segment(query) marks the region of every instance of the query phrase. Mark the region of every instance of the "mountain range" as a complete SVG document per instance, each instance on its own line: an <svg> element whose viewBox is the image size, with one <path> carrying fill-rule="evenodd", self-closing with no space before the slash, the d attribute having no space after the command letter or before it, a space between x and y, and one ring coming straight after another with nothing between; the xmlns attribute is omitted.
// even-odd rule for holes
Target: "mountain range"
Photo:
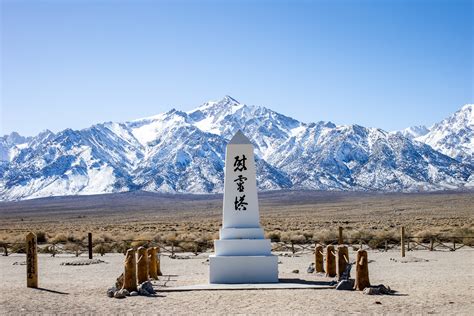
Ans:
<svg viewBox="0 0 474 316"><path fill-rule="evenodd" d="M16 133L0 137L0 200L17 200L60 195L93 194L141 190L155 192L216 193L223 191L225 145L239 128L246 134L255 146L258 187L262 190L296 189L404 192L462 189L474 189L474 104L465 105L454 114L431 127L419 126L391 132L357 125L338 125L325 121L305 123L263 107L243 104L228 95L220 100L207 102L192 111L185 112L174 109L154 116L122 123L106 122L80 130L67 129L56 133L47 130L34 137L24 137Z"/></svg>

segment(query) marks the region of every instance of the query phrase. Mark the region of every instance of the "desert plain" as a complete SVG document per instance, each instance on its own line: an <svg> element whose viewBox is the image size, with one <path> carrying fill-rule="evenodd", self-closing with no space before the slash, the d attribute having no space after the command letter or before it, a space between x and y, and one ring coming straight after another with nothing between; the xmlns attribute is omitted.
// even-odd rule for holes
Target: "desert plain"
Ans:
<svg viewBox="0 0 474 316"><path fill-rule="evenodd" d="M302 289L199 291L167 292L170 287L208 283L208 264L206 260L213 247L194 253L177 253L177 258L171 258L168 252L161 253L161 268L164 275L153 284L158 291L156 297L129 297L120 300L106 297L106 292L123 270L124 255L112 247L103 255L93 254L104 263L79 266L60 265L87 258L85 251L79 251L79 258L67 249L53 257L50 253L39 253L39 289L26 288L25 255L19 252L0 257L0 280L4 291L0 297L1 315L56 314L332 314L435 314L472 315L474 311L474 248L470 248L473 232L474 193L470 192L455 192L412 194L349 193L298 191L268 192L260 194L261 223L269 238L282 241L293 241L301 244L336 239L338 226L344 227L344 241L350 245L350 260L354 259L359 239L366 237L369 260L369 273L371 285L384 284L396 292L392 295L366 295L356 291L337 291L333 289ZM21 245L27 231L42 233L43 243L40 248L52 243L69 244L81 243L88 232L93 232L94 244L119 245L121 240L138 240L147 239L166 244L184 242L188 240L211 240L216 237L221 221L222 195L163 195L140 192L134 193L92 196L61 197L17 202L0 203L0 242ZM279 276L282 280L293 280L297 282L332 281L323 275L306 272L307 267L315 259L310 251L295 253L280 253ZM402 259L396 242L401 225L406 227L407 235L419 242L435 237L447 243L455 236L458 246L467 245L455 251L440 247L431 252L425 248L408 252ZM395 241L388 252L378 246L385 238Z"/></svg>

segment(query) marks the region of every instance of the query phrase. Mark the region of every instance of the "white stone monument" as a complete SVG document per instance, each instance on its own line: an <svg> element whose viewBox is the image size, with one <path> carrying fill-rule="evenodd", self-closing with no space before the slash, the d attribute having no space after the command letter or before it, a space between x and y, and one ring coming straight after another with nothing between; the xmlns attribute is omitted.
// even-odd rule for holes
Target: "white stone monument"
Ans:
<svg viewBox="0 0 474 316"><path fill-rule="evenodd" d="M246 136L239 130L227 145L226 153L223 212L223 226L220 232L220 239L214 241L215 254L210 256L210 283L273 283L278 282L278 258L271 254L271 241L264 238L264 232L259 223L259 210L256 183L256 172L254 159L253 146Z"/></svg>

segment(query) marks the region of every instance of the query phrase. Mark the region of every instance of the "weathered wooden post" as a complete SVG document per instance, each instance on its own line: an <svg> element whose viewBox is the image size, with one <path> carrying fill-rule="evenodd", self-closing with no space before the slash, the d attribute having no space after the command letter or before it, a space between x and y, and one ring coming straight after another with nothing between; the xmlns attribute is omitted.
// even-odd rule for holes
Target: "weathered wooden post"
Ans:
<svg viewBox="0 0 474 316"><path fill-rule="evenodd" d="M92 249L93 251L92 238L92 233L89 232L88 235L88 251L89 259L93 259L93 254Z"/></svg>
<svg viewBox="0 0 474 316"><path fill-rule="evenodd" d="M315 248L315 271L316 273L320 272L324 272L324 265L323 250L323 246L318 244Z"/></svg>
<svg viewBox="0 0 474 316"><path fill-rule="evenodd" d="M430 240L430 251L434 251L434 241L432 237Z"/></svg>
<svg viewBox="0 0 474 316"><path fill-rule="evenodd" d="M27 275L27 287L38 288L38 269L37 246L37 239L36 235L30 232L26 236L26 252L27 256L26 259L27 267L26 265Z"/></svg>
<svg viewBox="0 0 474 316"><path fill-rule="evenodd" d="M146 248L140 246L137 250L137 278L138 284L148 281L148 266L147 253Z"/></svg>
<svg viewBox="0 0 474 316"><path fill-rule="evenodd" d="M388 250L388 241L386 240L384 242L385 246L384 247L386 253Z"/></svg>
<svg viewBox="0 0 474 316"><path fill-rule="evenodd" d="M126 250L126 255L124 265L123 285L122 289L126 289L130 292L135 291L137 291L137 284L136 263L135 250L133 248Z"/></svg>
<svg viewBox="0 0 474 316"><path fill-rule="evenodd" d="M401 229L401 257L405 257L405 227L402 226Z"/></svg>
<svg viewBox="0 0 474 316"><path fill-rule="evenodd" d="M368 262L367 251L363 250L358 250L356 260L356 277L355 284L354 288L361 291L370 286L368 267Z"/></svg>
<svg viewBox="0 0 474 316"><path fill-rule="evenodd" d="M332 277L336 276L336 257L334 251L334 246L332 245L328 245L326 248L326 276Z"/></svg>
<svg viewBox="0 0 474 316"><path fill-rule="evenodd" d="M339 280L342 278L343 273L344 273L348 263L349 263L349 259L348 250L347 246L345 246L340 245L337 249L337 276Z"/></svg>
<svg viewBox="0 0 474 316"><path fill-rule="evenodd" d="M161 265L160 261L161 263L160 252L160 247L158 246L156 247L157 255L157 259L156 263L157 267L157 274L158 276L162 276L163 275L161 271Z"/></svg>
<svg viewBox="0 0 474 316"><path fill-rule="evenodd" d="M343 244L343 227L339 227L339 231L338 244L341 245Z"/></svg>
<svg viewBox="0 0 474 316"><path fill-rule="evenodd" d="M456 249L456 241L453 237L453 251L457 250Z"/></svg>
<svg viewBox="0 0 474 316"><path fill-rule="evenodd" d="M156 247L151 247L147 249L148 259L148 265L149 277L156 280L158 279L157 268L157 252Z"/></svg>

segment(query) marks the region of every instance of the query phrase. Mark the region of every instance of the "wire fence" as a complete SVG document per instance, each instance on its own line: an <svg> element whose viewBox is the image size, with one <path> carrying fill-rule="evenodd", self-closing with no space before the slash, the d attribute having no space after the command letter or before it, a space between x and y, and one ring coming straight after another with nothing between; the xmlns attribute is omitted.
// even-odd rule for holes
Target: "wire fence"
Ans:
<svg viewBox="0 0 474 316"><path fill-rule="evenodd" d="M443 250L448 251L455 251L465 247L474 248L474 236L449 236L425 238L414 236L405 236L399 240L392 238L339 238L332 240L304 240L272 241L272 251L276 252L291 253L292 255L314 253L315 246L319 244L323 246L343 244L353 248L353 250L364 249L371 249L383 251L388 251L394 249L401 249L403 240L403 246L408 251L422 250L435 251ZM159 247L161 255L177 258L178 253L191 253L195 255L213 251L213 240L176 240L170 241L138 239L123 240L93 241L91 232L87 241L79 241L75 240L58 242L38 241L38 252L54 255L59 254L72 254L78 256L84 253L88 253L91 259L93 253L100 255L113 252L120 253L125 253L127 249L141 247ZM12 253L26 253L26 242L0 242L0 248L3 248L3 256L7 256Z"/></svg>

